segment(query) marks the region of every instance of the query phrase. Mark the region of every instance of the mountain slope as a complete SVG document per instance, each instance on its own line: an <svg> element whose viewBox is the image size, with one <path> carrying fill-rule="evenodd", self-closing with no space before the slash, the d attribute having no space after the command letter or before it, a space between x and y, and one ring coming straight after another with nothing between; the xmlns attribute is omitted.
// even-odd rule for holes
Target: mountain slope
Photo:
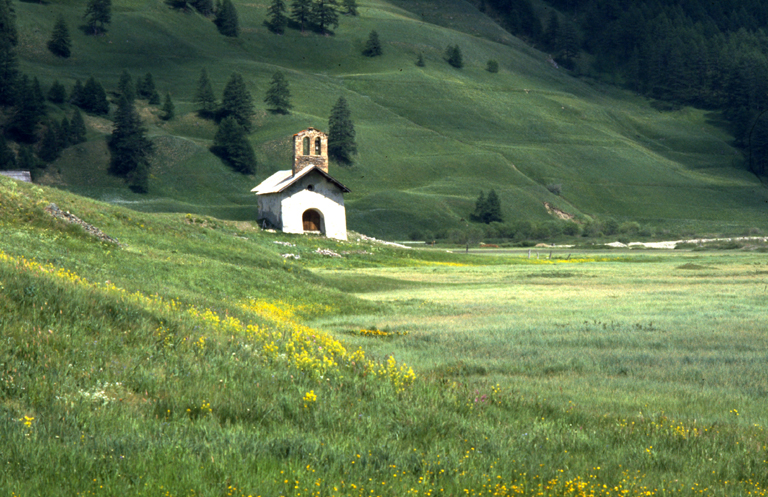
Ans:
<svg viewBox="0 0 768 497"><path fill-rule="evenodd" d="M124 68L137 77L151 71L160 92L171 91L178 116L165 124L156 108L141 109L157 148L148 195L134 195L118 179L105 175L108 156L103 140L109 123L89 118L89 143L67 149L42 182L141 210L195 212L233 219L254 219L257 204L249 189L271 173L290 166L290 135L309 126L327 129L327 116L339 95L348 99L356 126L359 155L353 167L332 166L331 173L353 190L347 198L349 228L381 236L402 236L416 229L439 231L462 225L480 191L494 188L500 196L506 220L550 220L544 201L581 218L634 220L660 227L725 230L768 227L764 218L768 195L757 179L737 167L744 159L729 144L730 136L714 125L706 112L690 109L662 113L646 101L623 91L575 79L549 61L547 55L524 45L470 5L460 1L359 1L360 17L343 16L333 37L289 29L279 37L263 26L268 4L236 3L243 32L237 40L220 36L211 21L197 14L174 11L158 0L125 2L115 7L107 35L92 38L73 28L81 23L82 6L73 3L17 4L22 71L38 76L45 87L58 78L70 89L75 78L97 77L111 90ZM232 71L243 73L257 107L255 132L250 136L260 162L253 178L231 172L208 150L216 125L197 116L192 98L201 68L207 68L218 96ZM285 72L292 92L293 114L286 116L268 114L261 101L275 70ZM45 42L59 13L63 13L72 31L74 57L62 62L47 52ZM371 29L377 30L385 48L383 57L367 58L359 54ZM446 45L459 44L466 66L456 70L442 60ZM499 61L499 74L484 70L489 59ZM562 196L552 195L545 185L562 184ZM421 52L427 64L421 69L413 63Z"/></svg>

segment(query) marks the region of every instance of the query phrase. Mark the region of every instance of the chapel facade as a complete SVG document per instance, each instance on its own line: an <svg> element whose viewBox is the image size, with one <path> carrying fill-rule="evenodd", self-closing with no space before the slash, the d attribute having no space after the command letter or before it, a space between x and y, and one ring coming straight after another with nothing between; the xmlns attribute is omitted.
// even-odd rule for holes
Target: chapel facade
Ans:
<svg viewBox="0 0 768 497"><path fill-rule="evenodd" d="M314 233L341 240L347 240L346 217L343 194L349 192L348 188L328 174L328 138L326 134L314 128L309 128L293 135L293 160L292 169L278 171L251 190L258 196L259 222L273 227L287 233Z"/></svg>

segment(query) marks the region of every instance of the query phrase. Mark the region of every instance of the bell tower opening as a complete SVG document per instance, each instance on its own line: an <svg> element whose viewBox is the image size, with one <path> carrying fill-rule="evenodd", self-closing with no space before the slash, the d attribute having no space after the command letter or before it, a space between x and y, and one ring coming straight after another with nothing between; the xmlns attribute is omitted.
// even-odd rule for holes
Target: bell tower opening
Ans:
<svg viewBox="0 0 768 497"><path fill-rule="evenodd" d="M313 128L309 128L294 135L294 162L292 172L294 175L307 167L314 166L327 173L328 171L328 150L327 135L321 131Z"/></svg>

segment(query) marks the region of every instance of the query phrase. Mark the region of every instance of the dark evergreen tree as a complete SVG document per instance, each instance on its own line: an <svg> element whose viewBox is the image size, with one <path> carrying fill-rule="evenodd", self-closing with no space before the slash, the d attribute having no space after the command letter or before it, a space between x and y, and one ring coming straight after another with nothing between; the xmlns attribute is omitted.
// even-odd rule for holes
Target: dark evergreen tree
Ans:
<svg viewBox="0 0 768 497"><path fill-rule="evenodd" d="M291 18L299 27L303 31L311 25L312 0L293 0L291 7Z"/></svg>
<svg viewBox="0 0 768 497"><path fill-rule="evenodd" d="M57 104L63 104L66 100L66 90L63 84L62 84L57 80L55 80L48 92L47 97L50 102Z"/></svg>
<svg viewBox="0 0 768 497"><path fill-rule="evenodd" d="M257 164L254 150L248 141L246 131L237 121L234 117L228 116L222 120L213 141L212 152L219 156L235 170L244 174L251 174L255 173Z"/></svg>
<svg viewBox="0 0 768 497"><path fill-rule="evenodd" d="M69 121L65 115L57 125L55 130L59 150L63 150L67 148L70 144L69 140L70 138L70 129L71 125Z"/></svg>
<svg viewBox="0 0 768 497"><path fill-rule="evenodd" d="M201 115L211 116L216 109L216 102L214 94L208 75L207 70L203 68L199 79L194 97L194 101L199 105L199 111Z"/></svg>
<svg viewBox="0 0 768 497"><path fill-rule="evenodd" d="M351 112L344 97L340 97L332 109L329 119L328 127L329 131L328 136L328 152L330 157L343 164L352 164L352 157L357 151L357 146L355 140L355 132L354 125L351 118Z"/></svg>
<svg viewBox="0 0 768 497"><path fill-rule="evenodd" d="M348 15L354 16L358 16L357 5L356 0L343 0L344 13Z"/></svg>
<svg viewBox="0 0 768 497"><path fill-rule="evenodd" d="M114 129L108 141L111 154L110 173L126 178L132 190L143 193L147 191L149 159L153 150L153 144L145 135L145 130L135 109L133 103L121 97L115 116Z"/></svg>
<svg viewBox="0 0 768 497"><path fill-rule="evenodd" d="M68 58L71 54L71 40L68 28L63 16L60 14L54 26L50 40L47 42L47 46L50 52L59 57Z"/></svg>
<svg viewBox="0 0 768 497"><path fill-rule="evenodd" d="M325 33L331 29L338 27L338 19L337 0L314 0L311 5L310 16L310 22L315 25L315 26L320 33Z"/></svg>
<svg viewBox="0 0 768 497"><path fill-rule="evenodd" d="M148 72L143 79L139 79L137 83L137 95L141 98L149 101L153 99L157 95L158 95L152 74ZM159 101L159 95L158 98Z"/></svg>
<svg viewBox="0 0 768 497"><path fill-rule="evenodd" d="M463 58L462 53L458 45L449 45L446 50L445 55L446 60L452 67L459 68L463 68Z"/></svg>
<svg viewBox="0 0 768 497"><path fill-rule="evenodd" d="M8 38L0 36L0 106L10 106L14 104L16 99L16 94L17 82L19 74L18 69L18 63L14 46ZM0 0L1 5L4 0Z"/></svg>
<svg viewBox="0 0 768 497"><path fill-rule="evenodd" d="M80 80L77 79L70 94L70 103L78 107L83 108L85 103L84 92L83 86Z"/></svg>
<svg viewBox="0 0 768 497"><path fill-rule="evenodd" d="M37 77L33 77L31 84L31 90L32 104L39 119L45 116L47 112L46 103L46 99L42 91L41 86Z"/></svg>
<svg viewBox="0 0 768 497"><path fill-rule="evenodd" d="M237 121L248 133L252 127L252 121L254 114L252 99L241 74L237 73L233 73L224 88L219 116L222 119L228 116L234 117Z"/></svg>
<svg viewBox="0 0 768 497"><path fill-rule="evenodd" d="M73 145L81 143L86 141L86 128L84 120L79 109L75 108L69 127L69 137L68 142Z"/></svg>
<svg viewBox="0 0 768 497"><path fill-rule="evenodd" d="M273 0L269 8L268 7L267 19L265 22L266 25L273 33L280 34L284 33L285 27L287 26L289 19L287 15L287 7L284 0Z"/></svg>
<svg viewBox="0 0 768 497"><path fill-rule="evenodd" d="M380 56L383 52L381 44L379 38L378 33L373 29L369 34L368 40L367 40L362 53L364 56L371 57Z"/></svg>
<svg viewBox="0 0 768 497"><path fill-rule="evenodd" d="M90 77L86 82L82 90L82 108L87 111L96 114L103 115L109 113L109 104L107 100L106 92L100 82L96 81L94 77Z"/></svg>
<svg viewBox="0 0 768 497"><path fill-rule="evenodd" d="M282 72L279 71L274 74L265 98L264 101L273 113L284 114L288 114L290 109L293 107L290 101L290 92L287 79L285 77Z"/></svg>
<svg viewBox="0 0 768 497"><path fill-rule="evenodd" d="M52 124L49 124L43 136L38 153L39 158L47 163L55 161L59 156L60 150L58 142L57 135L55 128Z"/></svg>
<svg viewBox="0 0 768 497"><path fill-rule="evenodd" d="M419 67L424 67L425 65L425 61L422 53L419 53L415 64Z"/></svg>
<svg viewBox="0 0 768 497"><path fill-rule="evenodd" d="M212 0L192 0L192 4L199 13L204 16L211 16L214 12L214 6Z"/></svg>
<svg viewBox="0 0 768 497"><path fill-rule="evenodd" d="M26 143L32 143L37 141L36 129L39 121L43 114L36 99L33 85L25 74L18 79L16 91L17 99L15 107L15 112L10 119L8 126L8 130L18 141Z"/></svg>
<svg viewBox="0 0 768 497"><path fill-rule="evenodd" d="M88 30L93 34L96 35L100 34L106 31L106 25L111 22L111 0L89 0L86 9L84 16Z"/></svg>
<svg viewBox="0 0 768 497"><path fill-rule="evenodd" d="M482 222L487 224L493 222L502 222L502 218L500 202L495 190L492 189L486 197L482 190L477 200L476 200L474 212L470 215L470 219L477 222Z"/></svg>
<svg viewBox="0 0 768 497"><path fill-rule="evenodd" d="M131 102L135 101L136 93L134 86L133 80L128 71L124 69L121 74L117 86L118 98L124 98Z"/></svg>
<svg viewBox="0 0 768 497"><path fill-rule="evenodd" d="M15 154L8 145L7 141L4 135L0 132L0 170L12 170L16 169L17 165L16 156Z"/></svg>
<svg viewBox="0 0 768 497"><path fill-rule="evenodd" d="M162 109L163 113L164 113L162 117L165 120L169 120L173 118L175 114L175 107L172 101L170 93L166 93L166 94Z"/></svg>
<svg viewBox="0 0 768 497"><path fill-rule="evenodd" d="M22 145L19 149L17 164L17 169L24 171L29 171L33 179L36 179L37 175L42 168L44 170L45 164L41 162L35 157L31 146L27 145Z"/></svg>
<svg viewBox="0 0 768 497"><path fill-rule="evenodd" d="M229 37L237 37L239 34L239 23L237 10L231 0L223 0L220 8L216 13L215 23L220 33Z"/></svg>
<svg viewBox="0 0 768 497"><path fill-rule="evenodd" d="M546 28L543 35L543 41L546 48L550 50L557 49L560 36L560 26L558 14L553 10L550 15Z"/></svg>

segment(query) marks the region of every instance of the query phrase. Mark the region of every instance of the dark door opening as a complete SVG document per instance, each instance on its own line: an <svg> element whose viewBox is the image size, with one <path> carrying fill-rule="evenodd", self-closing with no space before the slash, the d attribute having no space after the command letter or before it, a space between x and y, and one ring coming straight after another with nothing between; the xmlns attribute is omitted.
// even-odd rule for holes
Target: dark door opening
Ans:
<svg viewBox="0 0 768 497"><path fill-rule="evenodd" d="M304 231L321 231L322 218L319 212L315 210L308 210L304 212L302 219Z"/></svg>

